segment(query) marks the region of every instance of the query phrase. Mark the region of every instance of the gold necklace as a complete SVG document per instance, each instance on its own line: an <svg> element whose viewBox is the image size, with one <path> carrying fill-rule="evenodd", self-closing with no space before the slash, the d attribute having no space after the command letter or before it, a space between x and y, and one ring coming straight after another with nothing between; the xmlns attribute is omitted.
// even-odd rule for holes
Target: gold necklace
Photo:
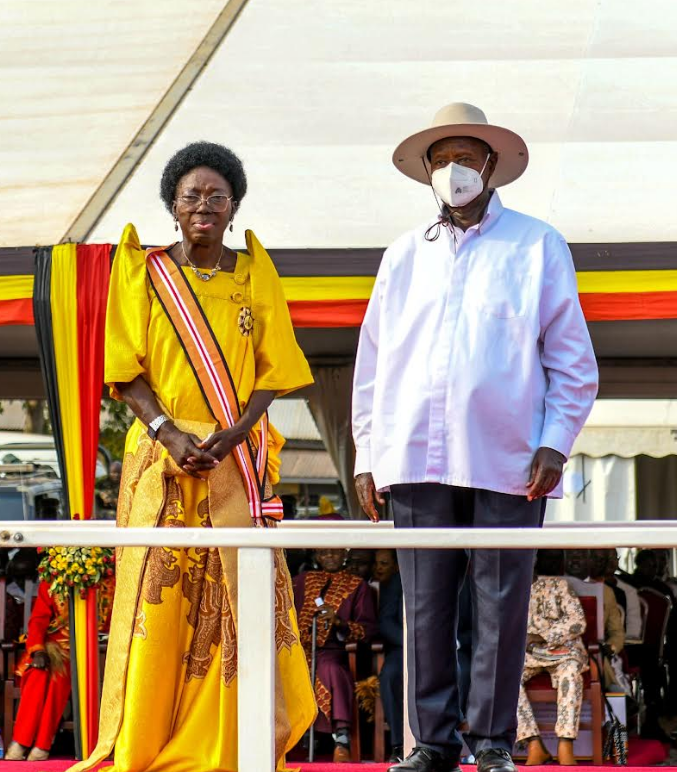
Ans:
<svg viewBox="0 0 677 772"><path fill-rule="evenodd" d="M225 253L225 247L222 245L221 253L215 266L210 271L205 273L189 259L185 251L182 240L181 245L182 253L188 265L198 278L205 282L211 280L218 273L222 259Z"/></svg>

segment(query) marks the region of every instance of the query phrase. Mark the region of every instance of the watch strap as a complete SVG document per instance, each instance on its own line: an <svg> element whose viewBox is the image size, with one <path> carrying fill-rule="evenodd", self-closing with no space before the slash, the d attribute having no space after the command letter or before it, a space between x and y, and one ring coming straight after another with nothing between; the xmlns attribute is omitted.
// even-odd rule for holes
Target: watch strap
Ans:
<svg viewBox="0 0 677 772"><path fill-rule="evenodd" d="M165 423L170 420L168 416L164 414L161 414L151 421L149 425L147 430L149 437L154 441L157 437L157 433L160 427Z"/></svg>

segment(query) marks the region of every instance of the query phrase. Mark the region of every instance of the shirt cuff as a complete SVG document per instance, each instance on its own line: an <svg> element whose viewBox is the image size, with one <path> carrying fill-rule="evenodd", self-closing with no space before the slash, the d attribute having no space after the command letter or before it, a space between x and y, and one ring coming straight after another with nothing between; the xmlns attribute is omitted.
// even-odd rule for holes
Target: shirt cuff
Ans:
<svg viewBox="0 0 677 772"><path fill-rule="evenodd" d="M371 467L370 446L364 446L356 447L356 455L354 471L354 476L356 477L361 474L371 472Z"/></svg>
<svg viewBox="0 0 677 772"><path fill-rule="evenodd" d="M545 426L543 431L540 444L540 447L550 448L562 454L568 459L570 455L576 436L569 431L555 425Z"/></svg>

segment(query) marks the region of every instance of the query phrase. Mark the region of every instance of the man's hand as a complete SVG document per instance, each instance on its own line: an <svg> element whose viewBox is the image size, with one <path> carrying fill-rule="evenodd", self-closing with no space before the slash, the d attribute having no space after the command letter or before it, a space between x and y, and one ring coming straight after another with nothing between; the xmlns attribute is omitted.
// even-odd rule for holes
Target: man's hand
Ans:
<svg viewBox="0 0 677 772"><path fill-rule="evenodd" d="M35 651L32 656L32 660L31 664L33 668L43 670L48 668L49 664L49 658L45 651Z"/></svg>
<svg viewBox="0 0 677 772"><path fill-rule="evenodd" d="M546 447L541 447L537 451L532 462L530 478L527 487L528 491L527 498L529 502L547 495L556 487L561 478L566 457L557 451Z"/></svg>
<svg viewBox="0 0 677 772"><path fill-rule="evenodd" d="M379 522L380 517L375 505L375 501L382 506L385 504L385 498L376 490L372 474L370 473L364 473L359 475L355 479L356 489L360 505L372 522Z"/></svg>

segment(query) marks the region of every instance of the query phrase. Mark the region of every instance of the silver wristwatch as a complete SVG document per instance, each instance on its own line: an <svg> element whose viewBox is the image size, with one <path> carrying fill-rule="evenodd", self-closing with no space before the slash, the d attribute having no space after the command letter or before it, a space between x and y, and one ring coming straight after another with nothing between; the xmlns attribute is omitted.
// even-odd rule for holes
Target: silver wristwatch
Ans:
<svg viewBox="0 0 677 772"><path fill-rule="evenodd" d="M165 423L170 420L168 416L164 414L161 414L150 422L147 431L148 435L152 440L156 440L158 431L161 426Z"/></svg>

